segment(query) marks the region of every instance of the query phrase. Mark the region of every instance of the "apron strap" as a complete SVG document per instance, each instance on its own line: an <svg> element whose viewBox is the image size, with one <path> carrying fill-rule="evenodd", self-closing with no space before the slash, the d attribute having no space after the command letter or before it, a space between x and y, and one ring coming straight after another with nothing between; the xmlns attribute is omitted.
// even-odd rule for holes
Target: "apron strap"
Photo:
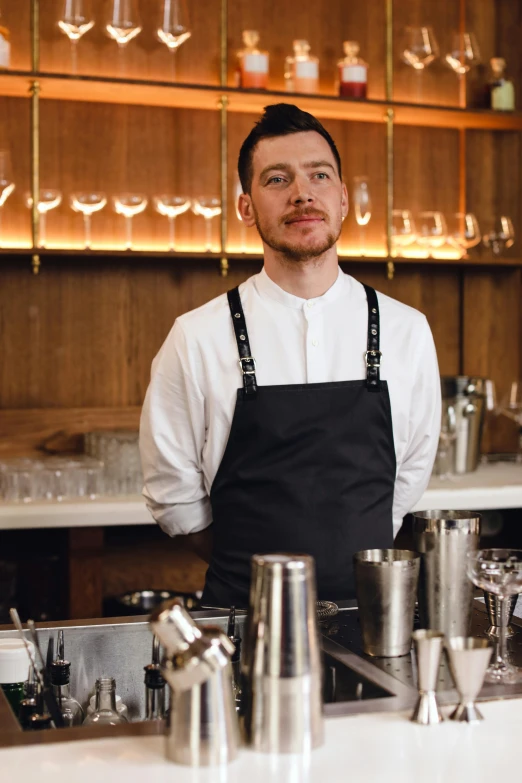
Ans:
<svg viewBox="0 0 522 783"><path fill-rule="evenodd" d="M233 326L237 342L239 357L239 364L243 378L244 393L250 398L255 397L257 392L257 384L255 372L255 361L251 354L250 346L246 324L238 287L227 292L227 296L231 313Z"/></svg>
<svg viewBox="0 0 522 783"><path fill-rule="evenodd" d="M365 354L365 359L367 370L367 387L370 392L380 392L381 388L380 375L380 362L382 354L379 348L379 332L380 328L379 317L379 311L377 295L374 289L368 286L363 284L366 294L368 306L368 329L367 350Z"/></svg>

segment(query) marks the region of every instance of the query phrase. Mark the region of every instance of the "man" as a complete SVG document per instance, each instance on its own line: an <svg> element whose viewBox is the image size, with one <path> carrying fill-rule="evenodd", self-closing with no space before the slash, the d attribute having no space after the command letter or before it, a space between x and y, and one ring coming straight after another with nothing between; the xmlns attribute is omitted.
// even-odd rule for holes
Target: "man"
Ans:
<svg viewBox="0 0 522 783"><path fill-rule="evenodd" d="M440 419L440 381L432 336L424 315L357 282L339 269L336 246L349 205L339 154L331 137L315 118L290 104L270 105L242 145L238 166L243 193L239 198L239 211L247 227L256 226L264 246L264 269L236 289L178 318L154 362L141 420L141 448L147 505L162 529L170 535L188 534L194 548L209 561L203 603L222 607L247 606L252 553L305 552L315 557L319 598L342 599L354 596L352 554L363 549L392 547L395 533L426 487L437 447Z"/></svg>

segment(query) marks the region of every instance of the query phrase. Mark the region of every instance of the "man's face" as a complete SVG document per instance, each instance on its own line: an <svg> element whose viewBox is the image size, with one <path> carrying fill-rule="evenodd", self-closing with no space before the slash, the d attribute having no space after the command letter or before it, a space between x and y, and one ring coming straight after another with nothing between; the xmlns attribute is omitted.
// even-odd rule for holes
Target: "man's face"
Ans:
<svg viewBox="0 0 522 783"><path fill-rule="evenodd" d="M342 222L348 211L348 199L345 185L340 180L335 159L328 143L320 134L314 131L307 131L261 140L256 146L253 156L253 177L250 195L244 194L240 196L239 207L243 220L247 226L256 226L265 245L285 255L289 260L304 261L319 257L336 244L341 232Z"/></svg>

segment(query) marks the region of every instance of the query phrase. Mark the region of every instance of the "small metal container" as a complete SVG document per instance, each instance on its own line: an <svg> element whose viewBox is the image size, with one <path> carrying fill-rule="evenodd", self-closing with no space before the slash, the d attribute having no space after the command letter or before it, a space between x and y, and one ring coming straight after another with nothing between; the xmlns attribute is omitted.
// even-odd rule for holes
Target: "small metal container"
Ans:
<svg viewBox="0 0 522 783"><path fill-rule="evenodd" d="M498 638L500 634L502 623L501 609L502 603L496 595L487 591L483 591L484 599L490 625L487 635ZM515 632L511 623L518 599L518 594L515 594L504 599L504 608L505 616L504 620L506 627L506 638L513 636Z"/></svg>
<svg viewBox="0 0 522 783"><path fill-rule="evenodd" d="M486 379L468 376L445 376L441 378L442 402L443 408L453 411L455 422L455 437L453 461L453 466L455 474L462 474L475 471L479 463L483 425L486 406Z"/></svg>
<svg viewBox="0 0 522 783"><path fill-rule="evenodd" d="M420 556L414 551L406 550L386 549L382 550L363 550L354 555L354 565L356 592L364 651L367 655L382 657L397 657L409 654L411 646L411 636L413 628L415 603L420 564Z"/></svg>

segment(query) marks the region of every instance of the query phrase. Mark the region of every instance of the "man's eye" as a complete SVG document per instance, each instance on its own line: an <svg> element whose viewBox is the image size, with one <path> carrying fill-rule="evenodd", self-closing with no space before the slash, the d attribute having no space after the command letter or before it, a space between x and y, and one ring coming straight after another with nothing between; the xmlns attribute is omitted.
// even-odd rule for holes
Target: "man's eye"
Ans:
<svg viewBox="0 0 522 783"><path fill-rule="evenodd" d="M274 176L269 179L268 182L269 183L275 182L277 184L284 181L282 177L278 176Z"/></svg>
<svg viewBox="0 0 522 783"><path fill-rule="evenodd" d="M329 178L327 173L323 172L318 172L314 175L317 177L321 179L327 179Z"/></svg>

